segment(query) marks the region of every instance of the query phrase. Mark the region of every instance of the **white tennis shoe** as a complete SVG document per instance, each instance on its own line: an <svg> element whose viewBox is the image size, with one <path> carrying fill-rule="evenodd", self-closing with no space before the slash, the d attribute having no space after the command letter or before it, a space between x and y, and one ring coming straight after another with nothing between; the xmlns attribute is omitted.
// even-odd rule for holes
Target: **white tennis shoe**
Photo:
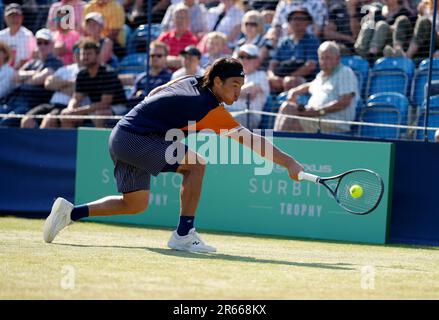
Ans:
<svg viewBox="0 0 439 320"><path fill-rule="evenodd" d="M45 222L43 233L44 241L48 243L51 243L60 231L67 226L73 222L71 219L71 213L74 205L68 201L60 197L55 200L53 204L50 215L48 217Z"/></svg>
<svg viewBox="0 0 439 320"><path fill-rule="evenodd" d="M195 230L195 228L192 228L187 235L183 236L178 236L177 231L173 231L171 238L168 242L168 247L175 250L184 251L194 252L207 253L216 252L216 248L205 244L198 234Z"/></svg>

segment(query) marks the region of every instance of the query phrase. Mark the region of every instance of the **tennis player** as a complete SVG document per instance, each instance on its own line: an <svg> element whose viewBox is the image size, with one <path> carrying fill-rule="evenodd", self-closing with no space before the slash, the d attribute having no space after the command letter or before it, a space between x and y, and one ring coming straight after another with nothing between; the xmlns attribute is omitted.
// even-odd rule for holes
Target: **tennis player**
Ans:
<svg viewBox="0 0 439 320"><path fill-rule="evenodd" d="M195 122L196 130L210 129L218 134L227 129L228 136L251 148L262 156L286 168L291 178L298 181L298 173L304 169L295 159L273 146L269 141L241 126L224 107L223 103L230 105L239 98L241 87L244 82L244 73L242 64L234 58L222 58L217 60L209 67L201 78L190 76L177 79L155 89L146 98L119 121L112 131L109 140L109 151L115 166L114 171L118 190L122 196L109 196L83 205L75 206L63 198L57 198L52 206L52 210L44 225L44 240L49 244L63 228L80 219L91 216L102 216L139 213L145 211L148 205L151 175L155 176L162 172L175 172L183 175L180 197L181 201L180 218L177 229L173 232L168 244L171 249L195 252L216 252L215 248L206 244L195 231L194 224L196 212L200 197L205 166L205 160L180 142L164 140L166 132L171 129L181 129L186 132L195 128L189 129L188 122ZM165 152L174 143L180 144L184 152L173 154L177 159L176 164L171 164Z"/></svg>

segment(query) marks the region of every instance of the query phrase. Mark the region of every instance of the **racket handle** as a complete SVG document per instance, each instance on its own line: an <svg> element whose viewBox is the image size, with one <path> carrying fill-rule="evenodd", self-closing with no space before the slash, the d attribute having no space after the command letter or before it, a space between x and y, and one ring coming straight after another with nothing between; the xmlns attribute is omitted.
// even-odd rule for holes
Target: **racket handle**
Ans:
<svg viewBox="0 0 439 320"><path fill-rule="evenodd" d="M310 181L316 183L318 182L320 178L319 176L308 173L302 171L298 174L298 178L301 182L301 180L305 180Z"/></svg>

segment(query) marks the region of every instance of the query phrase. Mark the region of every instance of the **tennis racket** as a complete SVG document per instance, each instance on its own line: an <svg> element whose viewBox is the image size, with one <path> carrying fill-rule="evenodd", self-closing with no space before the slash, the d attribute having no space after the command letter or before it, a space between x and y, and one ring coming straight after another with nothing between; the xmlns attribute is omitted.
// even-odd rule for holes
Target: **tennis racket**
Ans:
<svg viewBox="0 0 439 320"><path fill-rule="evenodd" d="M319 177L319 176L301 171L298 176L299 180L306 180L323 185L331 194L335 200L342 208L351 213L359 215L364 215L369 213L377 207L381 200L384 190L384 184L381 177L376 173L367 169L353 169L338 175L329 177ZM358 194L352 194L352 187L357 188Z"/></svg>

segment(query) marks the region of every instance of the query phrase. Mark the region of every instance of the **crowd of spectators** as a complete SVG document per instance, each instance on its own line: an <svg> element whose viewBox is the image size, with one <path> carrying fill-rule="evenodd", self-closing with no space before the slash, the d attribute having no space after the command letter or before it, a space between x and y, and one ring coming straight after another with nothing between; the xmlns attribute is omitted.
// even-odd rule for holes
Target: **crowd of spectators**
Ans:
<svg viewBox="0 0 439 320"><path fill-rule="evenodd" d="M204 71L215 59L226 56L233 56L241 60L247 75L239 100L227 108L231 111L262 110L269 96L287 92L288 99L281 107L275 125L275 130L315 132L315 126L282 117L288 114L346 120L352 120L356 101L361 93L357 89L356 74L339 63L342 55L360 55L372 64L379 58L385 56L403 56L413 59L427 58L432 20L433 1L429 0L245 0L151 0L151 14L148 18L148 0L42 0L37 2L0 0L0 113L27 114L23 119L11 117L0 119L0 125L33 128L73 127L83 124L83 120L79 118L56 120L50 115L122 115L139 102L154 88L183 75L202 75ZM150 19L160 31L150 44L145 43L144 48L134 47L134 52L130 51L129 44L138 29ZM131 54L149 51L142 72L122 72L121 62ZM237 116L240 122L252 129L260 127L261 115ZM111 122L99 119L85 122L98 127L110 126ZM299 94L310 94L310 100L302 105L295 100ZM328 128L328 131L342 131L350 129L341 126ZM32 115L47 115L37 119ZM439 22L435 33L439 34Z"/></svg>

